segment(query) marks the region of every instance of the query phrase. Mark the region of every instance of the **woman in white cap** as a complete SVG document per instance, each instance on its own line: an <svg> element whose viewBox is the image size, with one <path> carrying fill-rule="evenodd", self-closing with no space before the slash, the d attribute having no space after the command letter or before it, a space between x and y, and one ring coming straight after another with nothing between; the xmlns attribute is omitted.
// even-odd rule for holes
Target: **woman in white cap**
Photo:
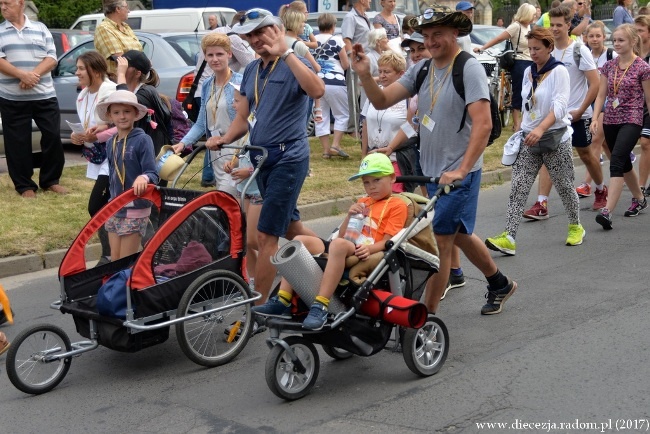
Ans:
<svg viewBox="0 0 650 434"><path fill-rule="evenodd" d="M205 135L207 139L217 136L221 136L227 131L236 115L236 111L233 105L236 90L234 86L241 83L242 75L231 70L229 66L229 61L232 56L231 44L228 36L220 33L209 33L201 40L201 47L208 65L215 74L203 83L201 98L201 106L197 121L183 139L173 147L174 151L179 153L187 146L194 144ZM231 177L224 170L224 163L230 160L235 151L231 149L209 150L213 163L217 190L226 191L236 196L236 189L233 185Z"/></svg>

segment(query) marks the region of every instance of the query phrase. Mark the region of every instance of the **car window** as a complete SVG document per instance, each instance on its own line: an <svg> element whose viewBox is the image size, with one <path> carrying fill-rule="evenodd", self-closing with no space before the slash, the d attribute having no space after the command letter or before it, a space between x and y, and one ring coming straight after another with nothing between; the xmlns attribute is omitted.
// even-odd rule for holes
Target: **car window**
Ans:
<svg viewBox="0 0 650 434"><path fill-rule="evenodd" d="M57 67L55 73L56 76L65 77L74 76L76 72L76 62L78 57L82 54L88 51L94 50L94 43L91 41L81 45L70 51L60 59Z"/></svg>
<svg viewBox="0 0 650 434"><path fill-rule="evenodd" d="M84 53L95 49L94 42L91 40L76 47L68 52L59 60L58 65L53 75L63 77L70 76L74 76L76 72L76 62L79 56ZM143 51L147 57L151 59L152 53L152 45L143 40L140 41L143 47ZM92 35L79 35L77 36L88 38L92 38Z"/></svg>
<svg viewBox="0 0 650 434"><path fill-rule="evenodd" d="M136 30L141 29L142 19L141 17L131 17L127 18L127 23L132 29Z"/></svg>
<svg viewBox="0 0 650 434"><path fill-rule="evenodd" d="M95 20L85 20L77 23L74 27L74 29L81 30L89 31L93 31L96 29L97 21Z"/></svg>
<svg viewBox="0 0 650 434"><path fill-rule="evenodd" d="M196 62L196 55L200 50L201 36L193 34L188 34L184 35L177 35L164 37L164 38L184 60L188 66L194 66Z"/></svg>

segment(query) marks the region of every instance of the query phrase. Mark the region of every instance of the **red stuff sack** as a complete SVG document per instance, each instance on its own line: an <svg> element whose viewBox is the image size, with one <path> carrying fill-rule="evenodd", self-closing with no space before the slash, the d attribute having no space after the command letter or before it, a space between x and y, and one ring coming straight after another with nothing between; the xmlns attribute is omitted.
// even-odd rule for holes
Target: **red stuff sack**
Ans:
<svg viewBox="0 0 650 434"><path fill-rule="evenodd" d="M416 329L421 328L426 322L428 313L425 305L417 301L394 295L390 292L378 290L371 290L368 299L361 306L361 312L367 315L389 323Z"/></svg>

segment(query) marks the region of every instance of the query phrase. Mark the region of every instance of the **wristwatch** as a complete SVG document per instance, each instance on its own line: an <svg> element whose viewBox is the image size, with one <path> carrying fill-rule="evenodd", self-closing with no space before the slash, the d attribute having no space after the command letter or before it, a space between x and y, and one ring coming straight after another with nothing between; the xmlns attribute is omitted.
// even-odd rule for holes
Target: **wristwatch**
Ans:
<svg viewBox="0 0 650 434"><path fill-rule="evenodd" d="M281 56L281 59L284 60L292 53L294 53L294 50L292 48L288 48Z"/></svg>

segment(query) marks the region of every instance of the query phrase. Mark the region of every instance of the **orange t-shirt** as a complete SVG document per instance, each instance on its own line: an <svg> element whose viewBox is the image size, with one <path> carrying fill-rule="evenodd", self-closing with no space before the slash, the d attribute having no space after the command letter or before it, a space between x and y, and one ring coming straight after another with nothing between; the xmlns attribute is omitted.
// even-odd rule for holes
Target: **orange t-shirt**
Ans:
<svg viewBox="0 0 650 434"><path fill-rule="evenodd" d="M389 196L388 198L375 202L369 197L364 197L358 200L358 203L364 203L367 217L363 227L362 234L368 241L372 239L374 243L382 241L385 235L394 236L404 227L407 217L407 204L401 199ZM373 244L369 242L358 242L358 244Z"/></svg>

